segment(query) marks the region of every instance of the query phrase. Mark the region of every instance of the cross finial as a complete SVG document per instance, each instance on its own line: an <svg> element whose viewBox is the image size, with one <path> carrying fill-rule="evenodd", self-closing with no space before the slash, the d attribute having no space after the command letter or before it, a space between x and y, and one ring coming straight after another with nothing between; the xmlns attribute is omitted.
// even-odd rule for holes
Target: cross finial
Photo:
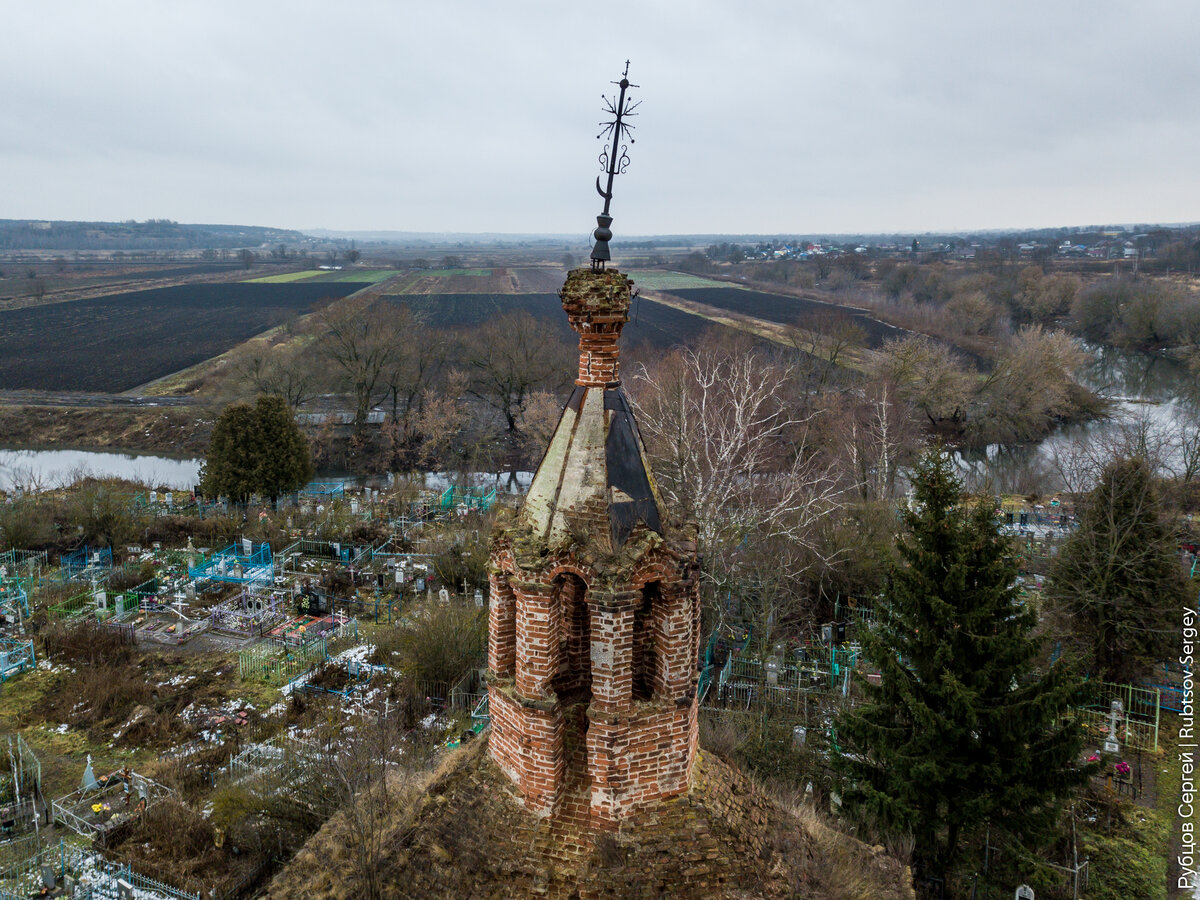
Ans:
<svg viewBox="0 0 1200 900"><path fill-rule="evenodd" d="M628 146L636 142L631 133L634 127L627 122L627 118L637 114L632 111L640 105L640 101L630 102L625 94L629 87L640 87L629 83L628 76L630 61L627 60L621 81L613 83L619 87L619 94L615 102L602 94L606 112L613 116L611 120L600 123L602 129L596 138L603 139L612 138L611 148L606 144L599 157L602 169L607 175L607 185L602 187L599 175L596 180L596 190L605 201L602 213L596 217L598 226L594 232L596 242L591 253L592 271L602 271L611 257L608 243L612 238L610 207L613 191L613 182L616 175L624 172L630 162L627 153Z"/></svg>

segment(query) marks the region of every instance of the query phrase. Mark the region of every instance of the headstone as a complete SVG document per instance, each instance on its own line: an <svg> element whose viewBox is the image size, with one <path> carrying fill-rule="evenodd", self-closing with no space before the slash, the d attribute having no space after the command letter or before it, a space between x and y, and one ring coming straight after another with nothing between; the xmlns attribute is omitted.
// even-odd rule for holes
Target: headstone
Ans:
<svg viewBox="0 0 1200 900"><path fill-rule="evenodd" d="M243 538L242 543L243 555L250 556L253 554L253 541L248 538Z"/></svg>
<svg viewBox="0 0 1200 900"><path fill-rule="evenodd" d="M52 865L45 865L41 867L41 876L44 888L48 890L54 889L56 885L56 868Z"/></svg>
<svg viewBox="0 0 1200 900"><path fill-rule="evenodd" d="M484 604L483 596L481 591L477 588L474 593L474 598L475 604L477 608L483 608Z"/></svg>
<svg viewBox="0 0 1200 900"><path fill-rule="evenodd" d="M351 515L357 515L359 508L359 501L356 499L351 499L350 504Z"/></svg>
<svg viewBox="0 0 1200 900"><path fill-rule="evenodd" d="M425 590L425 581L423 577L419 577L416 579L415 590L417 592L421 592Z"/></svg>
<svg viewBox="0 0 1200 900"><path fill-rule="evenodd" d="M1110 705L1109 732L1104 743L1104 753L1119 753L1119 742L1117 738L1118 727L1117 722L1118 717L1123 713L1123 705L1122 701L1118 699L1114 699Z"/></svg>
<svg viewBox="0 0 1200 900"><path fill-rule="evenodd" d="M118 896L119 900L134 900L135 897L133 884L125 879L117 879Z"/></svg>
<svg viewBox="0 0 1200 900"><path fill-rule="evenodd" d="M400 568L395 568L395 583L399 584L402 583L402 578L403 570Z"/></svg>
<svg viewBox="0 0 1200 900"><path fill-rule="evenodd" d="M793 742L795 746L803 746L806 742L806 734L807 730L805 726L795 726L793 729ZM810 793L811 791L811 783L810 785Z"/></svg>
<svg viewBox="0 0 1200 900"><path fill-rule="evenodd" d="M449 603L449 593L446 587L442 587L438 593L439 601L444 604Z"/></svg>
<svg viewBox="0 0 1200 900"><path fill-rule="evenodd" d="M1027 885L1021 885L1016 890L1014 900L1035 900L1035 894L1032 888Z"/></svg>
<svg viewBox="0 0 1200 900"><path fill-rule="evenodd" d="M98 788L98 783L94 775L92 764L92 758L88 753L85 768L81 781L81 789L86 790L92 790Z"/></svg>
<svg viewBox="0 0 1200 900"><path fill-rule="evenodd" d="M779 660L773 656L767 659L765 664L766 684L773 686L778 685L780 665Z"/></svg>
<svg viewBox="0 0 1200 900"><path fill-rule="evenodd" d="M149 496L149 500L152 505L157 504L158 498L157 491L151 490Z"/></svg>
<svg viewBox="0 0 1200 900"><path fill-rule="evenodd" d="M164 494L164 502L168 507L172 506L173 500L171 491Z"/></svg>

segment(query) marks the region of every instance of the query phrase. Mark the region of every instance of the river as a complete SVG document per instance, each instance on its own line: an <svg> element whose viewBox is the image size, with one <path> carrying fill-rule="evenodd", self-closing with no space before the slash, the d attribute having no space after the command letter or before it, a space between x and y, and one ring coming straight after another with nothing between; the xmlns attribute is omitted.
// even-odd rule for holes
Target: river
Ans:
<svg viewBox="0 0 1200 900"><path fill-rule="evenodd" d="M158 488L189 489L197 483L202 460L194 459L80 450L0 450L0 491L53 489L89 476L124 478Z"/></svg>
<svg viewBox="0 0 1200 900"><path fill-rule="evenodd" d="M196 458L172 458L159 456L76 450L0 450L0 491L36 491L56 488L70 484L84 477L114 477L132 480L154 488L189 490L197 484L203 460ZM473 487L494 488L500 493L524 493L532 480L533 472L474 473L426 472L416 476L424 489L443 491L451 485L469 485ZM319 472L316 480L341 481L350 484L383 485L384 478L362 479Z"/></svg>
<svg viewBox="0 0 1200 900"><path fill-rule="evenodd" d="M1088 387L1115 401L1113 417L1084 424L1063 426L1038 443L1019 445L991 445L981 451L966 451L956 454L956 462L969 488L1004 493L1042 493L1091 487L1086 476L1079 473L1087 453L1120 443L1132 433L1144 433L1170 464L1173 450L1162 442L1179 432L1186 409L1179 397L1195 387L1187 366L1167 356L1125 352L1109 348L1090 347L1094 357L1081 378ZM54 488L86 476L127 478L158 488L189 489L197 483L202 460L82 450L0 450L0 491ZM532 473L470 473L467 484L495 486L499 492L520 492L527 488ZM463 476L446 473L425 473L425 488L442 489L452 483L462 483Z"/></svg>
<svg viewBox="0 0 1200 900"><path fill-rule="evenodd" d="M1140 439L1153 456L1157 456L1168 469L1181 465L1181 451L1176 445L1189 411L1181 396L1195 391L1194 378L1185 364L1168 356L1120 351L1105 347L1089 347L1094 359L1081 374L1083 384L1114 402L1111 418L1063 426L1040 442L1017 445L990 445L983 450L959 452L954 458L969 488L1004 493L1034 494L1066 490L1086 490L1091 484L1089 460L1103 457L1110 450Z"/></svg>

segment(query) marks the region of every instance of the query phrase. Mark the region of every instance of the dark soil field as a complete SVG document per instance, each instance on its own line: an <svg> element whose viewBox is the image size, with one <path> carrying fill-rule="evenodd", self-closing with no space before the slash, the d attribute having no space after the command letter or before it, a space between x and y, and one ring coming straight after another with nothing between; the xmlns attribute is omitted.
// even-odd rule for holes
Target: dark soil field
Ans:
<svg viewBox="0 0 1200 900"><path fill-rule="evenodd" d="M903 335L901 330L872 318L863 310L800 298L740 289L719 287L671 290L671 294L692 302L700 303L781 324L797 324L801 327L812 327L814 317L827 318L841 314L851 319L866 332L868 346L876 348L886 340Z"/></svg>
<svg viewBox="0 0 1200 900"><path fill-rule="evenodd" d="M364 287L356 283L300 284L197 284L124 293L110 296L0 312L0 389L25 389L114 392L123 391L219 355L244 340L306 312L325 299L343 297Z"/></svg>
<svg viewBox="0 0 1200 900"><path fill-rule="evenodd" d="M570 329L557 294L493 294L467 293L454 294L388 295L387 300L407 307L435 328L468 328L479 324L487 319L517 311L524 311L554 324L566 342L574 345L578 339ZM641 298L635 298L630 311L630 321L624 328L622 341L626 346L646 344L658 349L667 349L682 344L692 343L709 328L720 327L702 318Z"/></svg>
<svg viewBox="0 0 1200 900"><path fill-rule="evenodd" d="M388 301L408 308L428 325L435 328L458 328L475 326L489 319L514 312L525 311L539 319L560 320L564 336L571 334L557 294L546 293L534 294L485 293L466 293L414 293L385 295Z"/></svg>

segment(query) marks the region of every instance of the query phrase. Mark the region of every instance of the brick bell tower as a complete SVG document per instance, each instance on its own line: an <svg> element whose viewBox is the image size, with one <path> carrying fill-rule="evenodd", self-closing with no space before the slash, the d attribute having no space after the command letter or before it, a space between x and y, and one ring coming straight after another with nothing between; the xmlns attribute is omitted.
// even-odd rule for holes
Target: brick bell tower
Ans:
<svg viewBox="0 0 1200 900"><path fill-rule="evenodd" d="M668 528L632 412L618 380L618 337L628 317L631 281L619 271L578 269L570 272L560 295L571 325L580 335L579 375L517 518L495 531L491 556L489 636L489 703L492 725L489 748L492 759L514 781L530 811L585 818L590 826L614 827L627 813L687 790L697 742L696 666L700 610L694 533L683 538Z"/></svg>
<svg viewBox="0 0 1200 900"><path fill-rule="evenodd" d="M608 176L602 215L598 216L590 268L571 270L559 295L571 326L579 335L579 375L520 511L494 531L490 561L489 663L490 757L512 781L529 811L576 821L580 826L611 829L640 809L687 791L697 744L696 664L700 631L699 581L694 528L683 534L667 522L632 411L620 385L618 339L629 314L632 280L608 267L613 178L629 163L621 140L628 137L627 64L617 101L607 101L612 149L600 155Z"/></svg>

